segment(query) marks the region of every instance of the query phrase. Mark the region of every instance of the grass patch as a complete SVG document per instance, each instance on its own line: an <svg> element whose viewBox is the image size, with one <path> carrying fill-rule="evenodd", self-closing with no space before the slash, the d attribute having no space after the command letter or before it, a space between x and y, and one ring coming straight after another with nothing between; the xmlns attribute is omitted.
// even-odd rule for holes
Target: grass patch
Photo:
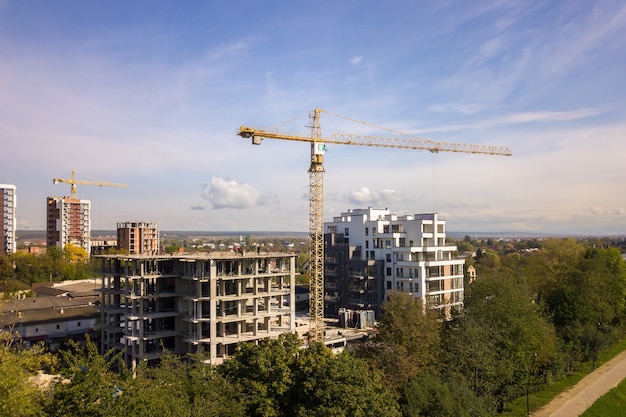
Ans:
<svg viewBox="0 0 626 417"><path fill-rule="evenodd" d="M531 412L540 408L548 403L559 394L575 385L592 371L592 364L590 360L581 364L581 370L570 373L567 377L546 386L541 391L529 393L529 404ZM595 362L596 368L605 363L626 349L626 336L617 343L609 348L600 352ZM523 396L509 403L508 403L504 411L501 415L510 417L517 416L526 416L526 396ZM616 416L625 415L622 407L622 414L608 414L606 415ZM624 385L624 393L626 396L626 385ZM599 416L604 414L593 414Z"/></svg>
<svg viewBox="0 0 626 417"><path fill-rule="evenodd" d="M624 415L624 410L626 410L626 380L624 380L614 388L600 398L585 412L580 417L620 417Z"/></svg>

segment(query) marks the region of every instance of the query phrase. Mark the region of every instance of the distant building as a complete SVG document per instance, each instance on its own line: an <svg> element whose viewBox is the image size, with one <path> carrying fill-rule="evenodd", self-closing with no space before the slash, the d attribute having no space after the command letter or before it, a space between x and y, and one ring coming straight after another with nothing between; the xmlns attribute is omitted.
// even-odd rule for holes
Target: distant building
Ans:
<svg viewBox="0 0 626 417"><path fill-rule="evenodd" d="M472 265L470 265L467 269L466 273L467 273L468 282L469 284L473 283L476 279L476 268Z"/></svg>
<svg viewBox="0 0 626 417"><path fill-rule="evenodd" d="M160 250L159 240L159 231L157 223L147 222L122 222L117 224L117 236L118 248L126 251L130 254L139 254L154 255L159 254Z"/></svg>
<svg viewBox="0 0 626 417"><path fill-rule="evenodd" d="M112 348L123 349L127 366L134 367L142 361L157 361L165 348L176 355L191 352L206 352L212 364L219 363L233 354L239 342L255 342L268 337L275 338L284 332L295 332L295 289L296 255L281 253L253 253L238 254L156 255L101 255L103 275L101 307L101 348L103 352Z"/></svg>
<svg viewBox="0 0 626 417"><path fill-rule="evenodd" d="M8 254L16 252L16 185L0 184L0 253Z"/></svg>
<svg viewBox="0 0 626 417"><path fill-rule="evenodd" d="M69 197L47 197L47 215L46 238L47 246L62 249L69 243L84 248L89 255L91 249L90 244L91 223L90 222L90 212L91 204L89 200L81 200Z"/></svg>
<svg viewBox="0 0 626 417"><path fill-rule="evenodd" d="M118 247L117 240L117 236L102 236L96 237L92 236L90 240L91 254L94 255L106 253L111 249L117 249Z"/></svg>
<svg viewBox="0 0 626 417"><path fill-rule="evenodd" d="M462 308L464 292L463 279L464 260L453 257L456 246L446 244L445 221L439 220L436 213L399 216L390 213L388 209L350 209L325 224L325 287L326 313L336 317L340 308L359 309L372 309L379 313L381 305L392 293L403 292L422 300L425 306L440 309L448 316L452 310Z"/></svg>

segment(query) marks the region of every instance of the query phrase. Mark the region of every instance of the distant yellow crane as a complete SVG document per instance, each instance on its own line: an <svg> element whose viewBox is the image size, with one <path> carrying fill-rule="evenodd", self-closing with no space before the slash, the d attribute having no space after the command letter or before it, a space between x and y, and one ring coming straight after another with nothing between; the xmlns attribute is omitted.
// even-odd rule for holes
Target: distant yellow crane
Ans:
<svg viewBox="0 0 626 417"><path fill-rule="evenodd" d="M75 199L76 197L76 184L96 186L126 187L126 184L119 183L105 182L99 181L77 180L75 177L75 171L71 171L71 179L53 178L53 184L63 183L67 183L71 184L71 197Z"/></svg>
<svg viewBox="0 0 626 417"><path fill-rule="evenodd" d="M323 162L327 144L333 144L425 150L435 153L440 152L451 152L511 156L511 152L507 147L453 143L429 140L415 137L388 129L381 128L406 137L385 137L335 133L322 139L319 113L323 112L378 128L381 127L316 108L309 113L311 133L309 137L279 133L277 129L271 131L245 126L240 127L238 135L244 138L251 138L253 145L260 145L263 139L277 139L311 143L311 164L309 168L309 209L310 269L311 279L309 288L310 292L310 314L309 341L314 342L323 342L324 328L324 253L323 230Z"/></svg>

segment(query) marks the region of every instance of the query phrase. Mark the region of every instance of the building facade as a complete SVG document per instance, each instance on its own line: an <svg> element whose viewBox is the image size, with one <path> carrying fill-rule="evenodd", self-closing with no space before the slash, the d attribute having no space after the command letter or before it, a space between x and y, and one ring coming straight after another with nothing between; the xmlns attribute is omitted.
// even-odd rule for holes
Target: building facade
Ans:
<svg viewBox="0 0 626 417"><path fill-rule="evenodd" d="M121 222L117 224L117 240L118 248L126 251L130 254L141 254L154 255L159 254L159 231L157 223L147 222Z"/></svg>
<svg viewBox="0 0 626 417"><path fill-rule="evenodd" d="M368 209L349 210L325 224L326 261L325 290L328 307L327 313L333 314L335 308L371 308L380 313L380 305L394 292L403 292L422 300L425 306L441 309L447 317L453 310L462 308L464 292L463 281L464 260L455 257L456 246L446 244L445 221L439 220L436 213L419 214L399 216L390 213L388 209Z"/></svg>
<svg viewBox="0 0 626 417"><path fill-rule="evenodd" d="M61 283L42 283L37 289L33 287L36 297L19 299L6 300L0 303L0 329L10 334L13 339L28 345L43 343L53 351L66 344L71 340L84 340L88 334L95 343L99 343L100 332L97 326L99 319L99 313L97 306L101 297L93 290L83 290L78 287L95 287L95 283L88 283L84 281L72 281Z"/></svg>
<svg viewBox="0 0 626 417"><path fill-rule="evenodd" d="M47 197L47 212L46 241L48 247L57 247L62 250L68 243L81 247L90 253L90 237L91 231L90 212L91 204L89 200L81 200L69 197Z"/></svg>
<svg viewBox="0 0 626 417"><path fill-rule="evenodd" d="M296 254L229 254L205 253L201 255L101 255L103 274L101 309L101 347L103 352L113 348L123 350L128 367L134 367L141 361L157 361L164 349L177 354L192 352L207 354L212 364L219 363L234 353L239 342L257 342L263 338L272 337L295 330L295 290Z"/></svg>
<svg viewBox="0 0 626 417"><path fill-rule="evenodd" d="M16 185L0 184L0 253L6 254L15 252L17 243L16 240Z"/></svg>
<svg viewBox="0 0 626 417"><path fill-rule="evenodd" d="M327 222L324 239L325 251L325 265L324 284L325 288L324 315L330 317L338 317L341 309L364 310L375 310L376 316L380 314L384 293L383 280L380 274L384 266L384 262L364 250L364 246L351 237L350 232L340 231Z"/></svg>

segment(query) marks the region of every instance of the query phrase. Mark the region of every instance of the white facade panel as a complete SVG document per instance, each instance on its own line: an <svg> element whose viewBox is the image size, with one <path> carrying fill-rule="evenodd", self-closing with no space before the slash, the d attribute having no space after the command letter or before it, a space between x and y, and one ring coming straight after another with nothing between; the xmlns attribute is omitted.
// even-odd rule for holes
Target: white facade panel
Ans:
<svg viewBox="0 0 626 417"><path fill-rule="evenodd" d="M405 292L416 298L421 298L427 306L445 310L447 315L451 309L463 307L463 274L464 260L454 258L456 246L446 244L446 236L445 221L439 220L437 213L432 213L398 216L390 213L388 209L375 209L369 208L349 210L325 224L325 233L343 233L345 238L349 239L349 246L360 246L367 259L380 260L385 261L382 273L384 281L384 300L396 292Z"/></svg>
<svg viewBox="0 0 626 417"><path fill-rule="evenodd" d="M14 253L16 250L16 227L17 223L16 218L16 209L17 205L16 190L16 186L8 184L0 184L0 239L0 253Z"/></svg>

